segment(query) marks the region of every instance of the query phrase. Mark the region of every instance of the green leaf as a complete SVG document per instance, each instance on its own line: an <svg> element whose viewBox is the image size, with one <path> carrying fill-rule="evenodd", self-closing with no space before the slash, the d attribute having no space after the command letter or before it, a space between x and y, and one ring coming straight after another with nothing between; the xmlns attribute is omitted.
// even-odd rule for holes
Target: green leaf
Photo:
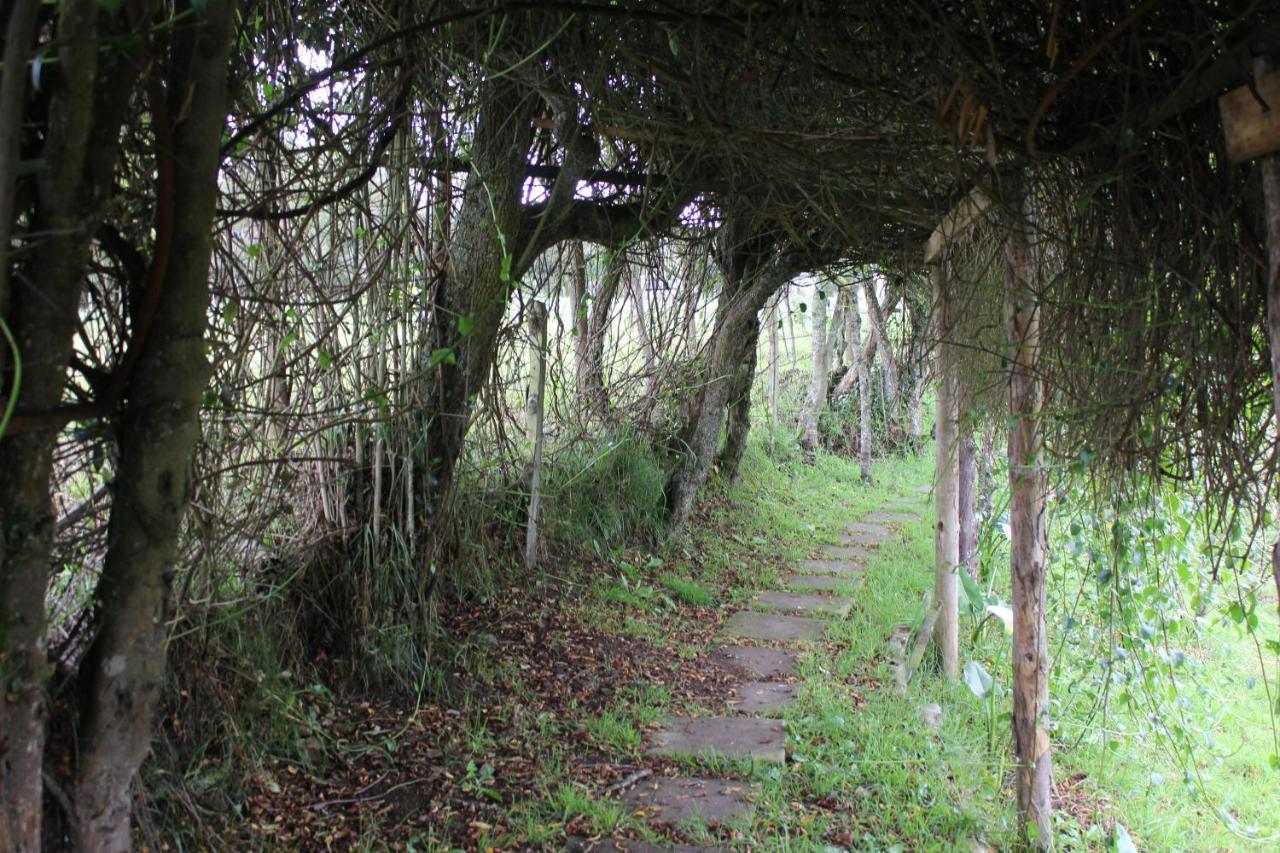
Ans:
<svg viewBox="0 0 1280 853"><path fill-rule="evenodd" d="M964 667L964 679L971 692L980 699L985 699L992 693L994 682L992 677L978 661L971 661Z"/></svg>
<svg viewBox="0 0 1280 853"><path fill-rule="evenodd" d="M447 348L436 348L431 354L429 362L429 367L434 367L442 363L446 363L452 365L456 365L457 361L454 349L445 347Z"/></svg>
<svg viewBox="0 0 1280 853"><path fill-rule="evenodd" d="M1112 840L1112 849L1118 853L1137 853L1137 848L1126 828L1123 824L1116 822L1115 829Z"/></svg>
<svg viewBox="0 0 1280 853"><path fill-rule="evenodd" d="M459 317L457 321L457 327L459 334L463 337L467 337L471 335L474 330L476 321L473 315Z"/></svg>
<svg viewBox="0 0 1280 853"><path fill-rule="evenodd" d="M333 361L333 356L326 350L320 349L317 354L317 361L318 365L322 370L331 368Z"/></svg>
<svg viewBox="0 0 1280 853"><path fill-rule="evenodd" d="M982 591L975 580L965 571L958 572L971 612L975 614L982 612L985 608L986 604Z"/></svg>
<svg viewBox="0 0 1280 853"><path fill-rule="evenodd" d="M247 255L252 259L258 258L262 252L262 248L260 244L254 243L247 246L246 251Z"/></svg>

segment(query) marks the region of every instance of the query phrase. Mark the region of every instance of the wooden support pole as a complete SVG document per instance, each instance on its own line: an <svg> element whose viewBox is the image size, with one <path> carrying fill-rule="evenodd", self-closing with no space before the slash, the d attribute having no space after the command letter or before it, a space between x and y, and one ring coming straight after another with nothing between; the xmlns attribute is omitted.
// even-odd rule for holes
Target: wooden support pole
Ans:
<svg viewBox="0 0 1280 853"><path fill-rule="evenodd" d="M530 380L526 405L526 424L532 450L530 473L530 492L524 557L526 569L532 570L537 563L538 530L544 437L544 406L547 350L547 309L544 303L535 300L529 307L529 333L533 347L530 354Z"/></svg>
<svg viewBox="0 0 1280 853"><path fill-rule="evenodd" d="M932 265L931 278L935 308L935 329L938 341L937 360L940 381L937 394L936 449L935 598L938 604L938 616L934 628L934 635L941 653L942 669L947 681L955 681L959 674L958 606L958 566L959 562L957 422L956 413L956 381L952 345L948 342L952 325L952 285L947 280L946 262Z"/></svg>
<svg viewBox="0 0 1280 853"><path fill-rule="evenodd" d="M1052 768L1049 729L1048 661L1045 611L1046 597L1044 534L1045 477L1042 461L1042 389L1037 371L1040 346L1039 301L1030 199L1020 189L1005 240L1005 271L1011 425L1009 438L1010 520L1013 621L1013 739L1017 763L1015 783L1020 824L1027 843L1043 850L1052 846L1051 807Z"/></svg>
<svg viewBox="0 0 1280 853"><path fill-rule="evenodd" d="M780 299L780 295L775 295L767 316L769 332L768 338L769 352L768 375L768 409L770 417L770 448L772 453L776 448L776 437L778 414L778 394L779 390L778 381L778 360L779 356L778 335Z"/></svg>
<svg viewBox="0 0 1280 853"><path fill-rule="evenodd" d="M1267 322L1270 351L1274 411L1280 420L1280 153L1269 153L1259 158L1263 195L1266 214L1267 282ZM1277 607L1280 608L1280 540L1272 546L1272 572L1278 595ZM1262 56L1255 59L1255 76L1261 78L1270 71L1269 57Z"/></svg>

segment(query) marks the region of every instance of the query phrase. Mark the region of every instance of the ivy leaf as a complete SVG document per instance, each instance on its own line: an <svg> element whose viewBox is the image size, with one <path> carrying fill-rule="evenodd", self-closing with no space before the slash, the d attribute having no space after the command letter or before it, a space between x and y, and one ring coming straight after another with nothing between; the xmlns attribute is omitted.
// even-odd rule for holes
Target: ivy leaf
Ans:
<svg viewBox="0 0 1280 853"><path fill-rule="evenodd" d="M453 365L457 364L456 355L453 348L436 348L431 354L429 362L429 367L434 367L442 363Z"/></svg>
<svg viewBox="0 0 1280 853"><path fill-rule="evenodd" d="M476 321L473 315L459 317L457 321L457 327L459 334L463 337L469 337L474 330Z"/></svg>

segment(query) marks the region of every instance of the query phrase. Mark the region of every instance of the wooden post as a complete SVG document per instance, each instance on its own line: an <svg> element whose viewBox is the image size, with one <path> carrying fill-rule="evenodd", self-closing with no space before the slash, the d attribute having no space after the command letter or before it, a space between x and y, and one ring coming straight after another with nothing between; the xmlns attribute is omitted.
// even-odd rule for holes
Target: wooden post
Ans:
<svg viewBox="0 0 1280 853"><path fill-rule="evenodd" d="M958 567L959 559L958 518L958 460L957 449L956 384L952 348L948 340L953 322L951 286L944 261L932 265L931 280L935 305L935 330L938 341L937 361L940 380L937 396L936 439L936 460L935 591L939 612L934 635L940 649L943 673L953 683L959 676L958 623Z"/></svg>
<svg viewBox="0 0 1280 853"><path fill-rule="evenodd" d="M547 344L547 307L542 301L531 302L529 313L529 332L533 347L530 353L530 380L526 402L526 425L532 450L530 473L530 498L527 523L525 549L525 568L531 570L537 565L538 521L541 497L540 492L544 438L544 404Z"/></svg>
<svg viewBox="0 0 1280 853"><path fill-rule="evenodd" d="M1280 418L1280 153L1272 152L1259 157L1259 163L1266 216L1267 284L1267 322L1270 351L1274 410ZM1278 595L1280 593L1280 540L1272 546L1272 572ZM1255 60L1255 77L1261 79L1270 71L1269 57L1261 56ZM1276 605L1280 609L1280 594Z"/></svg>
<svg viewBox="0 0 1280 853"><path fill-rule="evenodd" d="M1045 610L1046 592L1043 515L1044 511L1045 476L1042 463L1041 384L1037 373L1039 352L1039 302L1030 200L1021 188L1005 240L1005 270L1011 426L1009 439L1010 521L1013 622L1013 735L1016 761L1016 791L1021 828L1028 843L1043 850L1052 846L1051 811L1052 764L1049 732L1048 664Z"/></svg>
<svg viewBox="0 0 1280 853"><path fill-rule="evenodd" d="M776 450L776 435L778 415L778 340L779 306L780 296L775 296L770 310L767 316L769 327L768 408L770 419L770 444L771 452Z"/></svg>

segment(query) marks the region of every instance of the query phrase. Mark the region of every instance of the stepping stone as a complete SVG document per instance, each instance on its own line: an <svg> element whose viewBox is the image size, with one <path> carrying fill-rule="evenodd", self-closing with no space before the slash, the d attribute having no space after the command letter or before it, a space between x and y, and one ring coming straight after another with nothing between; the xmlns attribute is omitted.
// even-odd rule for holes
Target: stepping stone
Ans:
<svg viewBox="0 0 1280 853"><path fill-rule="evenodd" d="M848 615L853 603L852 599L845 597L834 597L811 594L792 593L780 591L766 591L757 596L752 602L752 606L767 609L790 611L818 615L826 615L842 618Z"/></svg>
<svg viewBox="0 0 1280 853"><path fill-rule="evenodd" d="M795 662L800 654L795 650L738 646L722 649L720 653L733 666L737 667L750 677L758 679L789 677L794 674Z"/></svg>
<svg viewBox="0 0 1280 853"><path fill-rule="evenodd" d="M749 682L740 686L729 701L734 710L743 713L769 714L781 711L796 700L797 692L793 685L780 682Z"/></svg>
<svg viewBox="0 0 1280 853"><path fill-rule="evenodd" d="M842 545L849 546L876 547L891 539L892 535L887 529L882 533L876 533L861 531L840 532L837 537Z"/></svg>
<svg viewBox="0 0 1280 853"><path fill-rule="evenodd" d="M834 575L851 578L860 576L863 567L858 564L839 560L818 560L811 559L799 561L799 569L808 573Z"/></svg>
<svg viewBox="0 0 1280 853"><path fill-rule="evenodd" d="M810 575L792 575L783 579L783 584L789 588L796 589L834 591L845 589L855 582L845 577L828 575L824 576Z"/></svg>
<svg viewBox="0 0 1280 853"><path fill-rule="evenodd" d="M855 522L850 524L845 528L845 532L851 534L860 533L883 536L887 538L892 536L893 532L890 528L880 524L861 522Z"/></svg>
<svg viewBox="0 0 1280 853"><path fill-rule="evenodd" d="M766 613L758 613L744 610L733 614L725 623L722 633L728 637L777 642L817 641L821 639L826 629L826 622L808 618Z"/></svg>
<svg viewBox="0 0 1280 853"><path fill-rule="evenodd" d="M835 560L858 561L864 561L874 556L874 552L863 547L843 546L824 546L821 550L822 557Z"/></svg>
<svg viewBox="0 0 1280 853"><path fill-rule="evenodd" d="M911 513L888 511L871 512L863 519L870 522L893 523L909 523L921 520L918 514Z"/></svg>
<svg viewBox="0 0 1280 853"><path fill-rule="evenodd" d="M665 843L659 844L642 841L604 839L594 843L584 844L574 849L583 853L730 853L730 848L718 845L710 846Z"/></svg>
<svg viewBox="0 0 1280 853"><path fill-rule="evenodd" d="M755 806L753 798L759 794L759 785L731 780L689 777L647 779L638 784L624 795L621 802L629 813L642 815L650 822L668 824L676 826L693 822L714 826L731 822L748 822L754 813ZM678 847L622 848L623 849L682 849ZM710 849L697 847L685 849Z"/></svg>
<svg viewBox="0 0 1280 853"><path fill-rule="evenodd" d="M673 717L663 721L663 727L654 733L651 747L645 753L650 756L711 756L720 758L743 759L781 764L785 762L786 730L782 721L750 717L717 716L713 717Z"/></svg>
<svg viewBox="0 0 1280 853"><path fill-rule="evenodd" d="M916 492L923 495L928 495L932 494L933 490L932 485L926 484L921 484L923 485L918 485L915 489Z"/></svg>

